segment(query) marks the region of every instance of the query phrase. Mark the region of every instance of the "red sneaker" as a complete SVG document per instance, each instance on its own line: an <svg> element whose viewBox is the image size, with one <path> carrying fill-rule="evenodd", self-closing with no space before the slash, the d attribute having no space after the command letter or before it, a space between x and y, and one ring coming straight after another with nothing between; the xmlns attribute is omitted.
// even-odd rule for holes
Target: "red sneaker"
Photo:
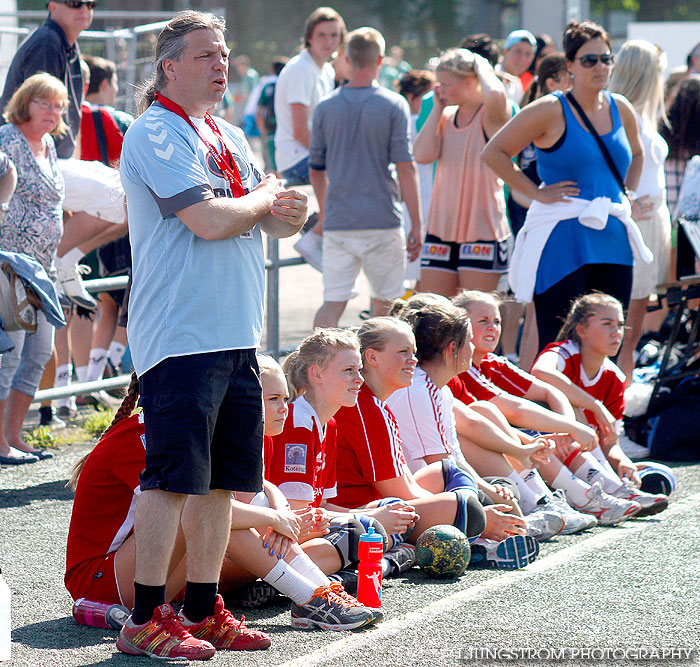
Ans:
<svg viewBox="0 0 700 667"><path fill-rule="evenodd" d="M205 660L211 658L216 652L214 647L211 643L194 638L188 631L183 628L170 605L165 604L156 608L150 621L141 625L134 625L130 616L122 628L116 645L118 650L127 654L136 655L145 655L149 657L178 661Z"/></svg>
<svg viewBox="0 0 700 667"><path fill-rule="evenodd" d="M218 650L256 650L267 649L271 644L271 639L266 633L251 629L244 625L245 616L239 622L229 610L225 609L222 596L217 594L214 614L197 623L192 623L180 612L178 618L184 627L192 636L210 643Z"/></svg>

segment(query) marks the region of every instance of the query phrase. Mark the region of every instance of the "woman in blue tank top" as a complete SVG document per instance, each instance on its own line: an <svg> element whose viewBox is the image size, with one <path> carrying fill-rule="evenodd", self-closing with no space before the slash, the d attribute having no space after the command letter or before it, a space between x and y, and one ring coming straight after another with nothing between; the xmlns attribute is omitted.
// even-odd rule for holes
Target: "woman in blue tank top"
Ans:
<svg viewBox="0 0 700 667"><path fill-rule="evenodd" d="M638 230L629 217L627 198L604 158L600 148L565 94L556 91L527 106L494 136L484 150L483 159L509 186L535 200L530 212L536 219L541 240L536 253L529 251L525 257L528 289L526 294L534 296L540 350L553 341L572 300L593 290L612 294L627 307L630 297L634 257L631 242ZM566 29L563 40L568 69L574 80L570 93L583 110L606 146L628 190L633 190L639 181L643 160L643 150L634 110L626 98L605 91L613 60L608 34L596 24L571 22ZM543 180L539 189L510 159L531 143L536 145L538 175ZM580 209L597 198L604 211L599 225L592 227L579 221ZM561 210L570 213L565 217L557 217Z"/></svg>

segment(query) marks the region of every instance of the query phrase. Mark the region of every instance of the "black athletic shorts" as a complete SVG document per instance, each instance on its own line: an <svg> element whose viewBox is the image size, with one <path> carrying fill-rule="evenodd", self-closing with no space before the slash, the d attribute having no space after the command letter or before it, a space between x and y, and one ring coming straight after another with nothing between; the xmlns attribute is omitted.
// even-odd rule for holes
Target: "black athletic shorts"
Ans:
<svg viewBox="0 0 700 667"><path fill-rule="evenodd" d="M492 241L480 241L465 243L447 242L432 234L426 234L421 253L421 267L442 270L456 273L460 269L476 270L484 272L501 273L507 271L509 263L509 246L507 240L502 242Z"/></svg>
<svg viewBox="0 0 700 667"><path fill-rule="evenodd" d="M141 490L160 489L168 492L206 496L211 488L255 493L262 489L263 410L262 393L255 349L243 349L166 358L139 378L141 396L139 404L143 409L145 432L146 466L140 475Z"/></svg>

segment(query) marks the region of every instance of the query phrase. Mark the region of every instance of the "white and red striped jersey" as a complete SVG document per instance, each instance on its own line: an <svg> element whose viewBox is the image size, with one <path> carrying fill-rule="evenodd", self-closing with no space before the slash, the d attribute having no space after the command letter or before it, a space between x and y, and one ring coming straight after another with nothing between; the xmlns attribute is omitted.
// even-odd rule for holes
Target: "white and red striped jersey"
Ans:
<svg viewBox="0 0 700 667"><path fill-rule="evenodd" d="M567 377L577 386L583 389L595 398L601 401L618 423L618 432L620 427L624 408L624 398L625 376L615 363L606 358L594 377L590 378L586 375L582 365L580 349L577 343L569 340L562 342L550 343L537 358L547 355L556 355L557 369ZM591 411L583 411L590 426L596 427L597 423Z"/></svg>
<svg viewBox="0 0 700 667"><path fill-rule="evenodd" d="M386 401L398 423L405 457L410 470L414 472L427 465L424 457L436 454L446 454L460 461L464 460L457 437L453 407L454 398L448 386L438 388L419 366L415 372L412 384L408 387L397 390Z"/></svg>

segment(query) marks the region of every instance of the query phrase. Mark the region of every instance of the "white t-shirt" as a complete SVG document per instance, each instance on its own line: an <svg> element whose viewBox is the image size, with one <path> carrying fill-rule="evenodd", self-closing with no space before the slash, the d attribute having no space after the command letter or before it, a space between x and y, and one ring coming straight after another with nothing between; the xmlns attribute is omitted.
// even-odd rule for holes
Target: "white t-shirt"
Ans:
<svg viewBox="0 0 700 667"><path fill-rule="evenodd" d="M305 48L302 52L292 58L283 69L278 77L275 89L275 113L277 125L275 136L275 157L278 169L282 171L292 167L309 155L309 149L294 138L291 110L290 105L296 103L305 105L308 109L308 122L310 131L315 109L319 101L334 89L335 75L333 67L327 63L320 68Z"/></svg>
<svg viewBox="0 0 700 667"><path fill-rule="evenodd" d="M409 469L414 473L427 465L424 457L436 454L449 454L459 463L464 463L464 459L457 436L453 408L454 398L448 386L438 388L419 366L415 372L412 384L408 387L397 390L385 401L397 420L404 453Z"/></svg>
<svg viewBox="0 0 700 667"><path fill-rule="evenodd" d="M665 197L666 189L666 182L664 166L669 150L667 143L654 127L651 127L637 114L644 151L644 159L642 173L636 191L638 196Z"/></svg>
<svg viewBox="0 0 700 667"><path fill-rule="evenodd" d="M506 90L507 96L511 101L519 106L524 95L524 89L520 78L516 76L510 75L505 71L499 62L495 67L495 71L505 74L506 76L505 80L503 80L503 84Z"/></svg>

